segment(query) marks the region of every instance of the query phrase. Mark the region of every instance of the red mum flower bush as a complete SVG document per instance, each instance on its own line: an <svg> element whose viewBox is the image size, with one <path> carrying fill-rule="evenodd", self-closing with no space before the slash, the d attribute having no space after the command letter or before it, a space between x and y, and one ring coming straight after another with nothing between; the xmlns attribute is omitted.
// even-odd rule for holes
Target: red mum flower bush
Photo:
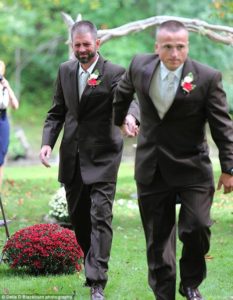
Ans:
<svg viewBox="0 0 233 300"><path fill-rule="evenodd" d="M38 224L21 229L11 236L4 247L3 252L6 263L8 263L10 267L14 269L21 268L30 273L35 275L44 274L50 274L73 273L76 271L80 271L82 267L83 253L81 248L77 243L74 232L68 229L63 228L56 224Z"/></svg>

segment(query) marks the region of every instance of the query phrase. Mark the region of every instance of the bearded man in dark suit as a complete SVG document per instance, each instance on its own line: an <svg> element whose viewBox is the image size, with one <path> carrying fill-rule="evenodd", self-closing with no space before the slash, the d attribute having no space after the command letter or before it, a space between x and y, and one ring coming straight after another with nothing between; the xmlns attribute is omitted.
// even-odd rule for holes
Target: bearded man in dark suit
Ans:
<svg viewBox="0 0 233 300"><path fill-rule="evenodd" d="M178 225L179 238L183 244L182 255L180 262L180 275L181 279L179 291L188 300L203 300L198 287L206 276L206 269L205 256L209 249L210 243L210 229L211 223L210 212L214 191L213 175L205 131L205 126L208 121L213 139L219 150L219 157L222 171L217 188L223 187L226 194L233 190L233 123L228 113L226 98L222 85L220 72L188 58L188 31L182 23L174 21L165 21L157 30L156 54L136 55L132 61L128 70L118 85L114 102L115 124L121 127L135 91L139 101L141 118L136 155L135 177L137 185L140 212L146 238L149 275L149 283L157 300L175 300L176 276L176 256L175 252L176 234L176 211L175 207L177 196L181 202Z"/></svg>
<svg viewBox="0 0 233 300"><path fill-rule="evenodd" d="M103 291L107 281L107 274L112 238L112 207L115 193L117 174L122 154L123 141L119 127L115 126L112 117L112 104L115 89L120 78L125 71L123 67L113 64L102 57L98 52L100 45L100 41L97 37L97 30L94 24L88 21L80 21L73 25L71 32L72 47L77 60L71 60L61 64L58 73L52 107L48 112L45 122L40 155L41 162L49 168L49 157L64 124L64 130L60 148L59 181L64 184L70 218L76 234L77 239L84 253L84 261L86 280L86 285L91 287L91 299L96 300L104 299ZM136 133L135 118L138 114L138 106L132 105L126 118L129 130L128 135Z"/></svg>

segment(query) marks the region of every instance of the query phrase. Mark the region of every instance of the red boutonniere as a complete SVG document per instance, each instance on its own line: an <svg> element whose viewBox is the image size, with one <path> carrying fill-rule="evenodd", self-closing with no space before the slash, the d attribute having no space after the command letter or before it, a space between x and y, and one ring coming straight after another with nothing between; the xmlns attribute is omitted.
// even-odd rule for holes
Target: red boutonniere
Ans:
<svg viewBox="0 0 233 300"><path fill-rule="evenodd" d="M90 75L87 81L87 84L93 88L100 84L101 82L102 81L98 79L100 75L99 76L99 72L97 69L94 73L90 74Z"/></svg>
<svg viewBox="0 0 233 300"><path fill-rule="evenodd" d="M181 86L183 90L186 94L188 94L197 86L192 83L193 81L193 74L191 72L187 74L184 78L181 83Z"/></svg>

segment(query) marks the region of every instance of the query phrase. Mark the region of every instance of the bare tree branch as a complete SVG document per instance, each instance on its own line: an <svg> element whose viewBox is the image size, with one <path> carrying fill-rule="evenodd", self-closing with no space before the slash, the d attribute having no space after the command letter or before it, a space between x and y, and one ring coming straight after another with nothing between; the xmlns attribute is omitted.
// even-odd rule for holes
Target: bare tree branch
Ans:
<svg viewBox="0 0 233 300"><path fill-rule="evenodd" d="M224 43L224 44L233 46L233 28L226 26L208 24L208 23L201 20L167 16L158 16L150 18L129 23L119 27L113 29L101 30L97 31L102 43L103 43L109 40L109 39L127 35L127 34L144 30L150 27L155 27L159 25L163 22L169 20L176 20L184 23L188 30L203 35L216 42Z"/></svg>
<svg viewBox="0 0 233 300"><path fill-rule="evenodd" d="M222 43L228 45L233 46L233 28L231 27L219 25L214 25L198 19L192 19L179 17L169 16L157 16L153 17L128 23L116 28L102 30L98 30L98 36L101 40L102 44L113 38L124 36L135 32L139 32L146 29L150 27L155 27L159 25L163 22L169 20L176 20L181 22L185 24L189 31L195 32L208 38L216 42ZM69 30L72 26L74 22L70 16L65 13L62 13L63 18L68 26ZM80 13L75 21L81 20L81 16ZM68 42L70 44L70 34Z"/></svg>

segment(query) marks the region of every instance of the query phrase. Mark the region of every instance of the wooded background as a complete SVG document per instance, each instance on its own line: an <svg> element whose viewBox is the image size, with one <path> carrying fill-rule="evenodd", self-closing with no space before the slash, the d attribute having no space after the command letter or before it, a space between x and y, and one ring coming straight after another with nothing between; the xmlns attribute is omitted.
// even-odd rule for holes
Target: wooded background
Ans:
<svg viewBox="0 0 233 300"><path fill-rule="evenodd" d="M68 48L67 43L68 35L67 26L61 17L61 12L68 13L74 20L80 13L83 19L87 19L93 21L99 29L108 29L118 27L127 23L155 16L171 16L198 19L216 25L233 26L233 1L225 0L186 0L182 1L162 0L117 0L113 1L105 0L50 0L44 1L24 0L0 1L0 59L5 61L7 68L6 77L10 82L24 107L35 106L49 106L53 92L53 86L59 64L68 59ZM195 59L219 69L223 72L224 86L227 92L228 100L231 112L233 112L233 45L228 46L221 43L213 42L206 37L196 33L190 33L190 56ZM155 27L151 27L145 30L125 36L112 39L102 45L101 50L102 55L116 63L127 67L134 54L138 53L153 52L154 46L154 33Z"/></svg>

